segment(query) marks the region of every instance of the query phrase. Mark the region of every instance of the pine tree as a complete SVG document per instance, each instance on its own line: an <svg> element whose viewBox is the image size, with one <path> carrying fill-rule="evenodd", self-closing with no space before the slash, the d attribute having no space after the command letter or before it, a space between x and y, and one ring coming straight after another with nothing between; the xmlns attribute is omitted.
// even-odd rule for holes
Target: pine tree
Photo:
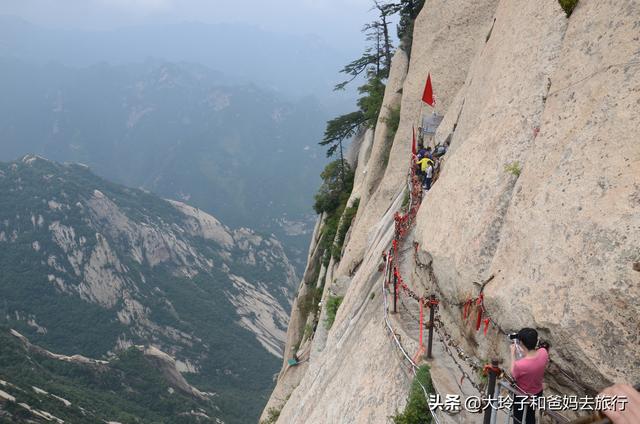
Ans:
<svg viewBox="0 0 640 424"><path fill-rule="evenodd" d="M400 0L396 2L388 2L381 0L373 0L372 10L378 10L378 19L364 26L362 30L370 44L365 50L362 56L344 66L340 72L347 75L349 79L336 85L334 90L340 90L360 76L366 76L366 82L357 89L361 96L357 102L359 110L338 117L328 121L323 140L319 144L323 146L328 146L327 156L331 158L338 150L340 154L339 163L341 180L346 175L343 148L343 141L350 139L366 127L372 128L376 125L382 105L386 80L389 76L394 49L389 30L392 15L399 13L400 21L397 28L399 37L405 50L410 49L410 36L413 30L413 22L424 5L424 0Z"/></svg>

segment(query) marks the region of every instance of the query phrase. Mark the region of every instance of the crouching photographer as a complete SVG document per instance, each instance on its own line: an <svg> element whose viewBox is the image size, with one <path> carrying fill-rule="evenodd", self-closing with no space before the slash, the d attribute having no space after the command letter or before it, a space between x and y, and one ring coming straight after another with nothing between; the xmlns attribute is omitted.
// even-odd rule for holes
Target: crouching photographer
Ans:
<svg viewBox="0 0 640 424"><path fill-rule="evenodd" d="M510 372L515 380L518 389L523 392L527 396L517 396L514 400L513 415L515 423L535 424L535 409L531 407L526 408L526 416L523 417L526 404L531 404L531 397L541 397L543 393L543 382L545 369L549 359L549 344L545 342L538 343L538 334L536 330L531 328L523 328L517 333L512 334L509 336L512 341L511 350L511 361Z"/></svg>

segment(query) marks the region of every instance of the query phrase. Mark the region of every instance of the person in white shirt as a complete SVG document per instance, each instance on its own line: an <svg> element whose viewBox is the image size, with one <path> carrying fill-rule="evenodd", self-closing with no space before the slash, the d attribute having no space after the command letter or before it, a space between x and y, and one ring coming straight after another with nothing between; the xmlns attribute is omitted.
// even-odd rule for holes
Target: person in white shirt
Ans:
<svg viewBox="0 0 640 424"><path fill-rule="evenodd" d="M433 175L433 171L434 171L432 163L429 163L425 171L424 176L423 184L423 188L428 191L430 189L432 181Z"/></svg>

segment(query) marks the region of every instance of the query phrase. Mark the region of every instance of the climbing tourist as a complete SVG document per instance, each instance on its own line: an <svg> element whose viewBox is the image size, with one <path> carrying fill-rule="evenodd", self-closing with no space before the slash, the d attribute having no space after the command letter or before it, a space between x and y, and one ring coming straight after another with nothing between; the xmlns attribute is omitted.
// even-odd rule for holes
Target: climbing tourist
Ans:
<svg viewBox="0 0 640 424"><path fill-rule="evenodd" d="M419 148L417 155L418 159L422 159L427 153L427 148L426 150L422 144L421 145L420 143Z"/></svg>
<svg viewBox="0 0 640 424"><path fill-rule="evenodd" d="M427 191L430 189L433 177L434 168L433 165L433 161L429 161L427 168L424 173L423 188ZM427 159L429 158L424 158Z"/></svg>
<svg viewBox="0 0 640 424"><path fill-rule="evenodd" d="M415 174L419 179L421 182L423 179L423 172L421 164L421 160L425 157L426 151L422 144L419 144L419 149L415 158Z"/></svg>
<svg viewBox="0 0 640 424"><path fill-rule="evenodd" d="M444 156L447 150L447 147L448 146L439 144L435 147L434 152L434 156L440 158L438 157Z"/></svg>
<svg viewBox="0 0 640 424"><path fill-rule="evenodd" d="M511 345L511 363L510 372L514 379L519 390L525 393L528 396L517 396L514 400L514 423L535 424L535 409L531 407L526 408L526 416L523 417L526 404L530 403L531 398L542 397L544 372L549 359L548 351L549 347L549 343L541 342L538 349L538 334L536 330L531 328L523 328L515 335L516 343Z"/></svg>
<svg viewBox="0 0 640 424"><path fill-rule="evenodd" d="M434 159L432 150L430 146L429 145L426 149L426 155L429 159L433 160Z"/></svg>
<svg viewBox="0 0 640 424"><path fill-rule="evenodd" d="M425 156L418 160L417 159L416 165L419 165L419 170L418 175L422 175L423 177L423 187L425 187L427 180L426 174L428 169L431 167L431 169L429 179L429 185L430 185L433 172L433 167L432 169L433 162L431 159L426 156Z"/></svg>

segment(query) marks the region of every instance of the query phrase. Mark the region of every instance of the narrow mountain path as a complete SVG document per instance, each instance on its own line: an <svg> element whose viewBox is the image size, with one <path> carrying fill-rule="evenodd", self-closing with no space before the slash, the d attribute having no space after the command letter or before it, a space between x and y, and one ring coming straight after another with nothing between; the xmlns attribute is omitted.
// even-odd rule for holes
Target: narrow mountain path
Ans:
<svg viewBox="0 0 640 424"><path fill-rule="evenodd" d="M470 382L468 378L463 378L461 367L467 375L473 376L473 371L462 361L456 361L447 351L445 342L435 330L432 348L432 359L426 359L426 352L419 357L414 357L415 362L419 365L427 363L430 367L430 373L434 386L444 402L447 395L459 396L462 401L470 396L480 396L481 394ZM415 355L419 350L420 320L420 304L401 291L397 303L397 314L390 314L393 326L410 355ZM399 252L399 268L401 275L408 277L405 282L410 289L418 294L426 296L430 293L424 292L424 285L417 281L413 281L416 275L413 271L415 266L414 249L412 244L414 228L408 234L403 248ZM479 415L462 410L459 414L442 414L443 422L460 423L473 422L479 420ZM424 315L423 343L426 349L428 334L429 309L425 307L423 311ZM389 307L390 311L394 310L392 302ZM393 301L392 292L388 298Z"/></svg>

